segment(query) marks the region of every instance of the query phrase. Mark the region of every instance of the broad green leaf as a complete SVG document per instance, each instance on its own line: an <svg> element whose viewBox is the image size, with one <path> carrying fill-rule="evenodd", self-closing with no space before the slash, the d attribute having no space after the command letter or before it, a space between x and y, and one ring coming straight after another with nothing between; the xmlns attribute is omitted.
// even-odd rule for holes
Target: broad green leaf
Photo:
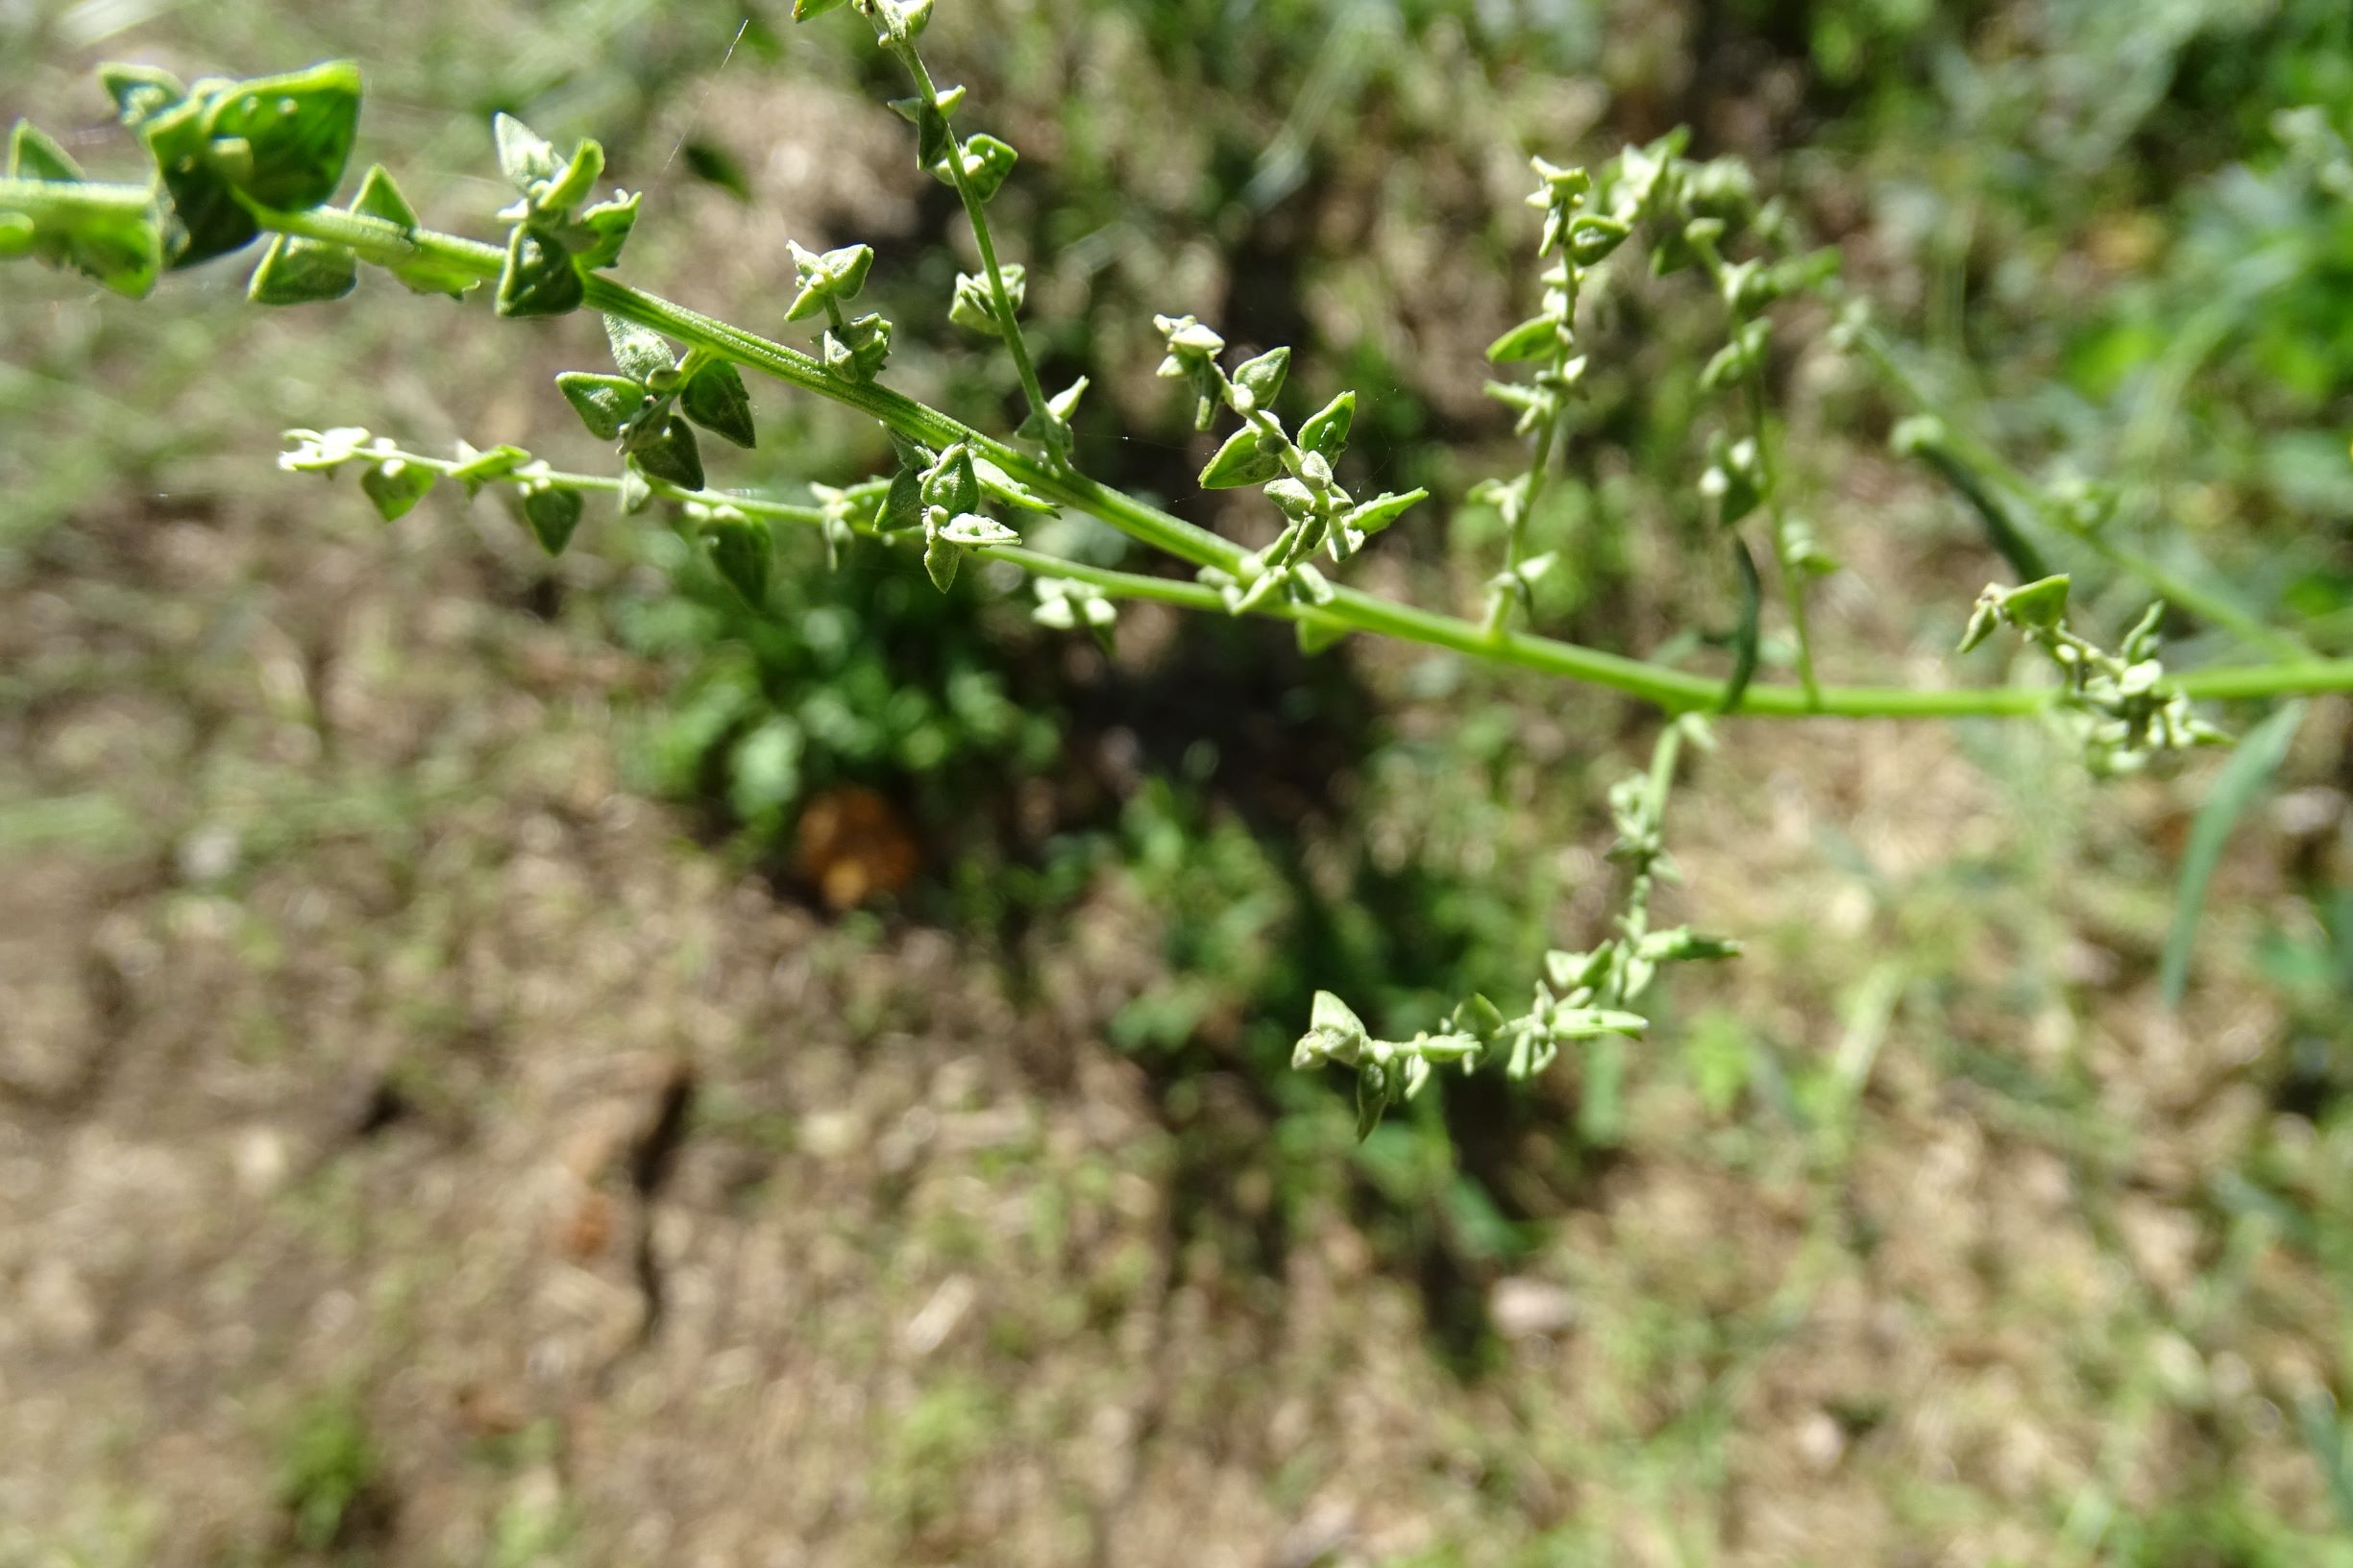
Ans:
<svg viewBox="0 0 2353 1568"><path fill-rule="evenodd" d="M2192 824L2176 889L2173 915L2160 963L2160 993L2168 1008L2178 1006L2185 990L2196 931L2213 875L2235 826L2262 795L2284 761L2309 705L2301 699L2289 702L2247 733L2218 772L2212 792Z"/></svg>
<svg viewBox="0 0 2353 1568"><path fill-rule="evenodd" d="M512 232L495 297L496 313L502 317L520 318L560 315L577 308L584 298L584 283L560 241L519 224Z"/></svg>
<svg viewBox="0 0 2353 1568"><path fill-rule="evenodd" d="M232 183L248 198L273 209L300 211L330 201L340 184L357 126L362 91L360 72L355 61L327 61L300 72L249 80L227 87L214 98L204 128L217 162L244 165ZM232 147L240 142L250 151L233 156Z"/></svg>
<svg viewBox="0 0 2353 1568"><path fill-rule="evenodd" d="M522 508L525 519L544 551L551 556L560 556L568 545L582 516L583 499L577 490L553 486L528 488L522 495Z"/></svg>
<svg viewBox="0 0 2353 1568"><path fill-rule="evenodd" d="M357 284L357 263L355 254L343 246L281 233L273 236L248 284L249 300L261 305L283 306L337 300L350 294Z"/></svg>
<svg viewBox="0 0 2353 1568"><path fill-rule="evenodd" d="M395 521L412 509L432 487L438 478L434 472L418 464L396 458L370 466L360 477L360 487L386 523Z"/></svg>
<svg viewBox="0 0 2353 1568"><path fill-rule="evenodd" d="M846 0L794 0L792 18L797 22L810 19L839 8Z"/></svg>
<svg viewBox="0 0 2353 1568"><path fill-rule="evenodd" d="M749 449L756 445L754 422L748 392L734 364L717 359L703 366L686 384L680 396L680 408L693 421L739 447Z"/></svg>
<svg viewBox="0 0 2353 1568"><path fill-rule="evenodd" d="M1263 443L1258 427L1247 424L1229 437L1201 472L1198 481L1204 489L1236 488L1262 483L1282 474L1280 454L1271 445Z"/></svg>
<svg viewBox="0 0 2353 1568"><path fill-rule="evenodd" d="M984 457L972 458L974 475L983 491L993 499L1020 509L1049 515L1058 511L1054 503L1014 478L995 463Z"/></svg>
<svg viewBox="0 0 2353 1568"><path fill-rule="evenodd" d="M616 440L646 403L647 394L643 384L624 377L581 372L563 372L555 378L559 389L592 435L604 440Z"/></svg>

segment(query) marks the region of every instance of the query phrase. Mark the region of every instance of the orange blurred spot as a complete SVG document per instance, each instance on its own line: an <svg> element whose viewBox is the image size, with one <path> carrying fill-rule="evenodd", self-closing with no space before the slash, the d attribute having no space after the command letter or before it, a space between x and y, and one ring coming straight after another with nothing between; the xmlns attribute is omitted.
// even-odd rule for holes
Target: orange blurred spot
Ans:
<svg viewBox="0 0 2353 1568"><path fill-rule="evenodd" d="M803 808L797 825L797 870L831 911L843 911L903 887L918 870L919 854L914 837L894 808L881 796L861 787L846 787L819 794Z"/></svg>

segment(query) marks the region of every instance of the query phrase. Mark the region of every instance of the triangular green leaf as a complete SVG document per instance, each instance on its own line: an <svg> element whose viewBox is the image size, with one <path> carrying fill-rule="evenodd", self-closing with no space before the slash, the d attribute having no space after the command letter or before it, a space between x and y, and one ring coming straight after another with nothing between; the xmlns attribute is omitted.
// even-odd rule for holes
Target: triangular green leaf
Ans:
<svg viewBox="0 0 2353 1568"><path fill-rule="evenodd" d="M686 384L680 396L680 408L690 419L734 444L747 450L756 445L756 435L750 403L741 376L732 363L715 360L703 366Z"/></svg>
<svg viewBox="0 0 2353 1568"><path fill-rule="evenodd" d="M60 145L27 120L19 119L12 130L6 173L11 177L27 180L74 182L83 179L82 169Z"/></svg>
<svg viewBox="0 0 2353 1568"><path fill-rule="evenodd" d="M646 475L684 489L700 490L704 484L704 472L693 429L683 418L674 414L661 426L658 434L629 449L629 457Z"/></svg>
<svg viewBox="0 0 2353 1568"><path fill-rule="evenodd" d="M583 499L577 490L550 486L526 490L521 501L525 519L545 552L552 557L562 555L583 513Z"/></svg>
<svg viewBox="0 0 2353 1568"><path fill-rule="evenodd" d="M419 225L415 211L400 191L388 171L380 163L369 168L350 208L351 211L379 218L412 231Z"/></svg>

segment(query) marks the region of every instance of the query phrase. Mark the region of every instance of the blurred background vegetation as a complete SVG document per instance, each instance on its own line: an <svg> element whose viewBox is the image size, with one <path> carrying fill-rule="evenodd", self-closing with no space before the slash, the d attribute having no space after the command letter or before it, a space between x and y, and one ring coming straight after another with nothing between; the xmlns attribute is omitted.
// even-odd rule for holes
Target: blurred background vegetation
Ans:
<svg viewBox="0 0 2353 1568"><path fill-rule="evenodd" d="M272 472L279 428L357 424L423 445L510 440L575 469L603 464L547 381L601 355L586 323L519 324L372 286L345 305L261 314L233 262L134 305L16 268L0 309L0 1563L877 1562L2319 1564L2353 1560L2353 1464L2343 1453L2353 1262L2353 715L2317 703L2212 886L2180 1006L2158 984L2190 823L2219 765L2097 789L2035 727L1728 724L1670 813L1685 917L1751 943L1739 966L1679 977L1648 1041L1600 1048L1524 1092L1451 1084L1357 1145L1344 1088L1284 1067L1317 986L1409 1032L1471 990L1516 993L1548 945L1582 946L1610 906L1602 792L1645 752L1653 720L1615 701L1396 647L1300 657L1282 629L1128 613L1108 649L1034 626L1017 586L970 574L944 597L884 556L787 537L770 602L748 609L652 520L594 517L553 564L495 503L436 499L388 528L354 495ZM1154 367L1153 311L1194 312L1250 349L1289 342L1303 407L1349 385L1363 398L1343 480L1435 493L1355 570L1424 602L1473 603L1498 538L1465 491L1520 460L1480 354L1532 294L1526 155L1582 160L1688 123L1697 153L1743 156L1872 305L1905 382L2038 484L2111 486L2107 537L2338 653L2353 649L2353 13L2339 0L942 0L931 53L1024 161L995 207L1052 385L1090 374L1083 466L1256 544L1264 521L1192 485L1207 450ZM110 57L238 75L354 55L371 83L361 143L443 227L481 230L495 205L487 114L605 140L621 180L650 191L625 276L755 330L783 334L787 246L870 242L899 384L996 429L1014 422L1011 371L942 319L965 238L952 197L913 169L889 71L847 19L794 30L780 3L0 4L0 94L101 172L130 164L86 72ZM1562 482L1536 520L1540 625L1598 645L1704 661L1732 621L1693 480L1712 423L1696 384L1720 313L1674 279L1613 300ZM1802 306L1784 318L1774 373L1800 507L1844 569L1822 588L1826 667L1855 678L2000 679L1946 660L1976 588L2005 572L1975 513L1886 443L1915 402ZM715 483L845 482L888 460L877 432L809 401L759 393L763 443ZM2146 595L2057 529L2041 533L2111 632ZM1110 563L1124 542L1066 519L1053 546ZM2231 657L2225 640L2183 621L2180 662Z"/></svg>

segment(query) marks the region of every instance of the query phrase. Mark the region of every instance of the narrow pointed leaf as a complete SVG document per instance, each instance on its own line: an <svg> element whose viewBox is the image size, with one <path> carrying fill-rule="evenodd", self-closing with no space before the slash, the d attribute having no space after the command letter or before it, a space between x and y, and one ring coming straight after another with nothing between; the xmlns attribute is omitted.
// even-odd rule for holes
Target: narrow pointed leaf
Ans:
<svg viewBox="0 0 2353 1568"><path fill-rule="evenodd" d="M2178 1007L2185 991L2197 928L2212 876L2238 822L2260 797L2284 761L2309 705L2300 699L2289 702L2245 735L2216 776L2212 792L2193 822L2175 893L2174 911L2160 962L2160 993L2168 1008Z"/></svg>
<svg viewBox="0 0 2353 1568"><path fill-rule="evenodd" d="M1345 450L1357 404L1357 394L1351 389L1341 393L1302 426L1298 443L1304 448L1321 454L1329 462L1336 462Z"/></svg>
<svg viewBox="0 0 2353 1568"><path fill-rule="evenodd" d="M1558 342L1556 323L1551 316L1539 316L1520 323L1494 341L1486 350L1486 358L1495 363L1522 361L1540 357L1555 351Z"/></svg>
<svg viewBox="0 0 2353 1568"><path fill-rule="evenodd" d="M1735 712L1757 668L1760 644L1761 584L1756 567L1745 542L1736 533L1731 536L1732 552L1740 588L1739 613L1733 639L1733 668L1728 674L1719 707L1719 712Z"/></svg>
<svg viewBox="0 0 2353 1568"><path fill-rule="evenodd" d="M1263 483L1283 473L1279 454L1262 442L1258 427L1246 425L1230 436L1201 472L1199 482L1204 489L1235 488Z"/></svg>

